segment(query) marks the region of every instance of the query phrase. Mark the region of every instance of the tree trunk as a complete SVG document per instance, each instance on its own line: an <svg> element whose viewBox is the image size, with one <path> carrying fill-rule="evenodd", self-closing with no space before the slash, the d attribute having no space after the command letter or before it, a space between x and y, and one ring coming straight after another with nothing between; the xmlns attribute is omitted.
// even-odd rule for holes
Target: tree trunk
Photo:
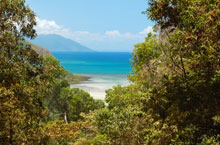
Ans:
<svg viewBox="0 0 220 145"><path fill-rule="evenodd" d="M67 115L65 111L64 113L64 120L66 124L68 124Z"/></svg>

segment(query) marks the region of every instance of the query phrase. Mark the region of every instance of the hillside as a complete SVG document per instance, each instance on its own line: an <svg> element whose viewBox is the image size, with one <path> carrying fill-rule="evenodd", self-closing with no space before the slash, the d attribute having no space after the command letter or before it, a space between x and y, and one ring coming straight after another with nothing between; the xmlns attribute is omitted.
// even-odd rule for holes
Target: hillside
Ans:
<svg viewBox="0 0 220 145"><path fill-rule="evenodd" d="M66 75L65 79L69 81L68 82L71 84L74 84L79 83L79 82L88 80L90 78L87 76L77 75L70 72L71 71L66 70ZM48 55L52 55L50 51L50 50L47 49L41 46L35 44L28 41L25 42L30 45L31 45L32 49L33 49L40 55L44 57Z"/></svg>
<svg viewBox="0 0 220 145"><path fill-rule="evenodd" d="M39 45L44 47L48 49L52 52L63 52L67 51L72 52L92 52L93 50L74 41L63 37L58 35L52 34L48 35L38 35L34 40L30 40L31 42Z"/></svg>
<svg viewBox="0 0 220 145"><path fill-rule="evenodd" d="M25 42L30 45L31 45L32 49L34 49L38 54L43 56L43 57L47 55L51 55L51 52L47 49L38 45L32 43L28 41Z"/></svg>

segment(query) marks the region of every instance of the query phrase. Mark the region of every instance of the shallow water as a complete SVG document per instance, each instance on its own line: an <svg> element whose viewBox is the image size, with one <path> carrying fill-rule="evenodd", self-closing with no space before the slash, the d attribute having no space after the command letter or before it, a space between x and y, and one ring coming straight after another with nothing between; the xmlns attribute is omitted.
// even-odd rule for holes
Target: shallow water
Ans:
<svg viewBox="0 0 220 145"><path fill-rule="evenodd" d="M90 93L90 95L94 97L96 99L100 99L104 100L105 96L105 90L111 89L113 86L120 85L125 86L129 84L127 77L131 70L130 60L132 57L131 53L125 52L89 52L91 53L85 52L78 53L74 52L54 52L53 54L60 62L60 64L73 73L88 76L91 78L87 81L82 82L79 84L74 84L70 86L72 87L76 87L84 90Z"/></svg>
<svg viewBox="0 0 220 145"><path fill-rule="evenodd" d="M91 77L88 81L81 82L80 84L74 84L70 86L82 89L90 93L90 95L96 99L100 99L104 100L105 96L106 95L105 90L111 89L113 86L120 85L125 86L129 84L129 81L127 79L128 74L83 74L83 75Z"/></svg>

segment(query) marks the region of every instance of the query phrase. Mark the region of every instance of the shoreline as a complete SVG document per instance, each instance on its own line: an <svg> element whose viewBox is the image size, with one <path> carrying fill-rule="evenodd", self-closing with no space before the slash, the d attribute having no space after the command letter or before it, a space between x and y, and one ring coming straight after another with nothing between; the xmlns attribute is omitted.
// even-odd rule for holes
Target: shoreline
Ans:
<svg viewBox="0 0 220 145"><path fill-rule="evenodd" d="M78 75L74 74L72 75L80 77L80 79L75 81L70 81L70 83L69 81L70 85L75 84L80 84L85 81L88 81L91 77L83 75Z"/></svg>
<svg viewBox="0 0 220 145"><path fill-rule="evenodd" d="M71 88L79 88L87 92L95 99L99 99L104 100L106 95L105 91L109 89L112 89L113 86L121 85L122 86L126 86L130 84L130 83L127 78L127 76L130 74L81 74L79 75L84 76L87 78L83 81L81 81L77 83L71 84Z"/></svg>
<svg viewBox="0 0 220 145"><path fill-rule="evenodd" d="M70 85L75 84L80 84L81 82L88 81L91 77L83 75L75 74L71 73L73 72L67 71L67 75L66 75L65 79L67 79Z"/></svg>

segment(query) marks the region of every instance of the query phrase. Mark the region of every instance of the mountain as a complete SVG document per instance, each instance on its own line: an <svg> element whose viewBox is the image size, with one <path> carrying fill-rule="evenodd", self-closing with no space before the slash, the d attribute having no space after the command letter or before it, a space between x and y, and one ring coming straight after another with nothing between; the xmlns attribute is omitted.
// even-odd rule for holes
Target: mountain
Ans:
<svg viewBox="0 0 220 145"><path fill-rule="evenodd" d="M32 49L36 51L38 54L42 56L51 55L51 52L47 49L38 45L32 43L28 41L25 41L25 43L31 45Z"/></svg>
<svg viewBox="0 0 220 145"><path fill-rule="evenodd" d="M63 52L67 51L78 52L92 52L93 50L74 41L70 39L65 38L61 36L53 34L48 34L50 35L38 35L34 40L30 40L31 42L44 47L48 49L52 52Z"/></svg>

